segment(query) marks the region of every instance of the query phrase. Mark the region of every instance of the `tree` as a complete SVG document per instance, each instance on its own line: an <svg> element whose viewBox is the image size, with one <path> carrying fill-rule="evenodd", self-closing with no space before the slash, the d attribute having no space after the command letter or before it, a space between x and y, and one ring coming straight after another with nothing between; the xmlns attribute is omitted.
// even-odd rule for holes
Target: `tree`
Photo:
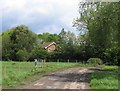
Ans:
<svg viewBox="0 0 120 91"><path fill-rule="evenodd" d="M4 60L8 60L13 59L12 54L14 54L14 50L12 50L12 44L10 40L10 37L13 32L12 30L8 30L6 31L1 34L2 42L2 59Z"/></svg>
<svg viewBox="0 0 120 91"><path fill-rule="evenodd" d="M80 12L80 18L78 18L75 22L75 26L81 30L79 31L85 31L84 35L85 34L88 34L88 39L89 48L93 48L94 49L93 54L97 57L99 57L106 60L106 61L109 60L109 62L112 61L111 63L115 63L117 61L115 61L117 57L111 57L113 58L106 57L106 53L111 55L111 53L110 51L108 52L107 50L112 49L114 48L119 49L117 45L118 45L118 36L119 17L119 13L117 12L120 12L119 5L119 3L93 3L86 2L82 4L80 4L80 7L82 7L82 10ZM115 52L113 55L115 56L116 54ZM81 26L83 28L80 28ZM91 51L87 52L90 53L90 52ZM92 55L91 56L92 58Z"/></svg>
<svg viewBox="0 0 120 91"><path fill-rule="evenodd" d="M35 34L31 31L30 31L28 27L24 25L22 25L15 27L10 29L10 30L7 31L2 33L2 38L3 38L2 42L3 46L3 56L2 54L3 60L10 60L8 59L12 60L17 61L15 60L20 60L24 61L27 60L29 56L27 56L23 56L22 53L25 52L25 55L28 54L26 55L30 55L29 54L31 51L36 41L37 35ZM21 58L23 57L21 56L25 57L27 57L25 58ZM24 60L22 59L26 59Z"/></svg>
<svg viewBox="0 0 120 91"><path fill-rule="evenodd" d="M13 29L13 32L11 36L10 35L11 40L14 45L15 48L16 46L15 50L17 51L17 47L19 49L24 49L24 48L29 52L30 52L32 48L34 43L35 43L36 39L36 35L31 31L30 31L28 27L24 25L20 25L22 26L17 26L17 27Z"/></svg>
<svg viewBox="0 0 120 91"><path fill-rule="evenodd" d="M0 34L0 59L2 62L2 38Z"/></svg>
<svg viewBox="0 0 120 91"><path fill-rule="evenodd" d="M38 58L42 59L46 58L47 54L46 50L39 45L36 45L32 50L30 54L30 56L29 60L35 60L33 59Z"/></svg>
<svg viewBox="0 0 120 91"><path fill-rule="evenodd" d="M64 29L64 27L59 34L59 48L58 51L60 56L61 54L61 58L72 59L74 56L75 47L74 49L75 45L74 47L76 41L76 37L74 33L69 31L66 32ZM57 55L58 55L58 54L57 53Z"/></svg>
<svg viewBox="0 0 120 91"><path fill-rule="evenodd" d="M16 59L20 61L27 61L29 58L29 54L25 49L23 50L19 50L16 54Z"/></svg>
<svg viewBox="0 0 120 91"><path fill-rule="evenodd" d="M57 34L44 33L42 34L38 34L38 38L43 42L58 42L58 38L59 38Z"/></svg>

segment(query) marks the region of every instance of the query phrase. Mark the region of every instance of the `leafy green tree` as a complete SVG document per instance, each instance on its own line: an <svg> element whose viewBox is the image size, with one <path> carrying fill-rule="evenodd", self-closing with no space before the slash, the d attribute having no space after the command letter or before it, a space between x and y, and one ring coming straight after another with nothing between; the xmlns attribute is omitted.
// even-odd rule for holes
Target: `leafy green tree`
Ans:
<svg viewBox="0 0 120 91"><path fill-rule="evenodd" d="M58 52L61 57L62 58L69 59L73 59L74 58L75 44L76 40L76 36L73 32L67 31L67 33L64 29L64 27L59 34L59 43ZM57 53L57 55L58 55L58 54Z"/></svg>
<svg viewBox="0 0 120 91"><path fill-rule="evenodd" d="M16 54L16 59L20 61L27 61L29 58L29 53L25 50L19 50Z"/></svg>
<svg viewBox="0 0 120 91"><path fill-rule="evenodd" d="M14 50L12 50L12 44L10 40L10 37L13 32L12 30L8 30L6 31L1 34L2 42L2 59L4 60L8 60L13 59L12 54L14 54Z"/></svg>
<svg viewBox="0 0 120 91"><path fill-rule="evenodd" d="M80 7L82 7L82 9L80 9L80 18L79 18L75 21L75 25L74 26L81 31L84 32L85 36L87 34L88 36L87 41L88 39L87 45L90 45L87 48L93 49L93 51L87 51L86 53L89 54L92 52L93 52L94 55L90 55L90 57L91 57L95 56L107 60L105 61L110 60L107 62L113 61L110 63L116 63L117 53L118 55L117 51L115 52L114 50L120 49L118 47L118 40L119 32L118 34L119 28L118 30L119 22L119 13L117 12L120 12L119 5L119 3L111 3L113 2L105 3L90 3L85 2L85 3L80 4ZM113 52L107 51L110 50L111 50L111 48ZM114 54L111 55L112 54L110 53L114 53ZM112 56L110 58L110 55ZM115 56L113 57L112 55L113 55ZM107 58L106 56L107 54ZM109 58L108 56L109 55Z"/></svg>
<svg viewBox="0 0 120 91"><path fill-rule="evenodd" d="M0 34L0 59L2 62L2 36Z"/></svg>
<svg viewBox="0 0 120 91"><path fill-rule="evenodd" d="M35 43L36 39L36 35L31 31L30 31L28 27L24 25L20 25L22 26L18 26L13 29L13 32L11 36L10 35L11 40L14 45L14 49L17 51L20 49L24 49L24 48L29 52L30 52L32 48L34 43Z"/></svg>
<svg viewBox="0 0 120 91"><path fill-rule="evenodd" d="M20 60L24 61L28 59L29 55L29 54L31 51L33 47L36 42L37 35L35 34L31 31L30 31L28 27L24 25L22 25L12 28L9 30L2 33L2 43L3 47L2 50L3 54L2 56L3 60L13 60L15 61ZM24 52L25 52L24 54L26 55L24 57L22 54ZM27 53L28 56L26 56ZM21 57L23 58L20 58ZM27 58L24 58L25 57Z"/></svg>
<svg viewBox="0 0 120 91"><path fill-rule="evenodd" d="M29 61L30 60L34 60L35 58L40 59L38 58L43 59L45 59L47 55L47 54L46 50L39 46L37 46L34 48L33 49L31 53Z"/></svg>
<svg viewBox="0 0 120 91"><path fill-rule="evenodd" d="M46 42L58 42L58 38L59 38L57 34L44 33L42 34L38 34L38 38L43 42L41 43Z"/></svg>

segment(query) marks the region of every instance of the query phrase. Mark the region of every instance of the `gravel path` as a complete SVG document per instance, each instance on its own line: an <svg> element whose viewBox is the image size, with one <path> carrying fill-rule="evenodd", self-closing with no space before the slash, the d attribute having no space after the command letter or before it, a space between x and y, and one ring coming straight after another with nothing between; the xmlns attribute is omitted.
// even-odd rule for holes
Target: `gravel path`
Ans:
<svg viewBox="0 0 120 91"><path fill-rule="evenodd" d="M80 68L76 67L78 68L69 68L64 70L58 71L54 73L53 73L50 75L43 77L39 80L38 80L31 84L22 88L23 89L90 89L88 81L88 77L90 73L95 71L99 68L91 67L78 67Z"/></svg>

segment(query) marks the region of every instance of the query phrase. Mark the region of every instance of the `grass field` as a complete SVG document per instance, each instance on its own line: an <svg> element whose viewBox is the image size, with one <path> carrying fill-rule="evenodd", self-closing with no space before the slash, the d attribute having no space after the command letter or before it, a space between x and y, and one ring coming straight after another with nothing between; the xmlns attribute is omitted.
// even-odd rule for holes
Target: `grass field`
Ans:
<svg viewBox="0 0 120 91"><path fill-rule="evenodd" d="M40 78L38 77L32 77L37 74L41 74L43 77L45 74L46 73L52 72L63 68L71 67L80 66L85 66L84 64L78 63L72 63L58 62L60 63L56 62L48 62L46 63L46 67L44 68L40 67L41 64L39 62L38 67L35 71L34 66L34 62L2 62L2 77L1 76L0 78L2 78L2 83L4 89L4 87L6 88L10 88L15 87L19 85L23 85L25 84L25 80L30 77L33 79L30 81L34 81ZM4 79L4 67L6 64L6 79Z"/></svg>
<svg viewBox="0 0 120 91"><path fill-rule="evenodd" d="M60 63L56 62L47 62L45 68L40 67L41 65L39 62L38 67L35 71L34 66L34 62L3 62L5 61L1 62L0 61L0 65L2 63L2 69L1 71L2 75L0 75L0 79L1 77L0 82L1 83L2 83L3 88L15 88L22 85L28 84L39 79L39 78L48 74L57 70L70 67L84 67L93 66L93 65L78 63L72 63L58 62ZM118 67L116 66L103 66L105 67L101 70L103 71L92 73L90 76L90 86L94 89L117 89L118 87ZM6 64L6 79L4 79L4 67Z"/></svg>
<svg viewBox="0 0 120 91"><path fill-rule="evenodd" d="M91 82L90 80L90 86L94 89L118 89L118 76L119 78L118 73L118 66L106 66L101 70L103 71L93 73L91 74L90 78Z"/></svg>
<svg viewBox="0 0 120 91"><path fill-rule="evenodd" d="M0 62L0 90L2 87L2 62Z"/></svg>

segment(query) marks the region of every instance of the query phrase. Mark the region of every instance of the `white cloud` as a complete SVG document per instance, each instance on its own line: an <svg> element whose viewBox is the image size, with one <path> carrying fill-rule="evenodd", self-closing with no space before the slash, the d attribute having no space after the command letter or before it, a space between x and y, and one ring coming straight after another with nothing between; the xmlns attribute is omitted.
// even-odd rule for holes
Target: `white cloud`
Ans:
<svg viewBox="0 0 120 91"><path fill-rule="evenodd" d="M36 32L38 35L41 31L43 33L44 32L48 32L53 34L56 33L57 34L61 32L59 31L61 28L57 26L53 25L49 25L48 27L44 27L41 29L36 31Z"/></svg>
<svg viewBox="0 0 120 91"><path fill-rule="evenodd" d="M62 28L62 26L66 26L66 28L73 30L72 27L72 23L73 19L79 16L78 10L78 6L79 0L2 0L3 16L3 21L7 21L10 23L5 24L4 22L4 25L10 28L11 27L22 24L25 24L31 27L32 27L33 31L37 32L37 33L45 31L52 32L52 33L60 30L56 30ZM14 22L13 22L9 20L13 18L14 18ZM43 30L39 31L37 31L41 29ZM41 27L39 26L37 25L41 25ZM7 28L2 28L5 29ZM38 26L38 30L37 28Z"/></svg>

